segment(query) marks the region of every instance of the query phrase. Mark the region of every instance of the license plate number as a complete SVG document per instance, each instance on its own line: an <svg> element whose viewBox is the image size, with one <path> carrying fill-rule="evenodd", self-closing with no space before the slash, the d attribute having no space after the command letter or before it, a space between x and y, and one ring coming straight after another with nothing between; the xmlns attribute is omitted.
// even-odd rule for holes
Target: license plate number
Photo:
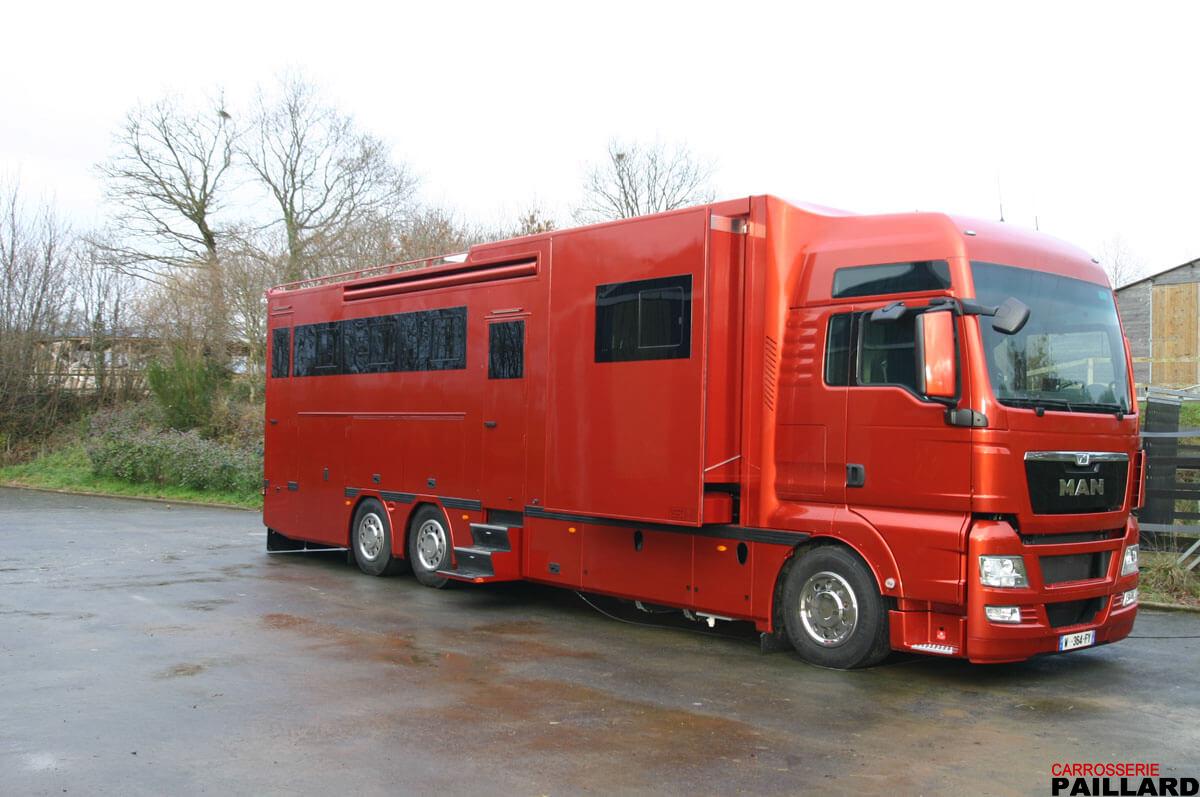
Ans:
<svg viewBox="0 0 1200 797"><path fill-rule="evenodd" d="M1090 646L1094 644L1095 638L1095 630L1062 635L1059 640L1059 651L1066 651Z"/></svg>

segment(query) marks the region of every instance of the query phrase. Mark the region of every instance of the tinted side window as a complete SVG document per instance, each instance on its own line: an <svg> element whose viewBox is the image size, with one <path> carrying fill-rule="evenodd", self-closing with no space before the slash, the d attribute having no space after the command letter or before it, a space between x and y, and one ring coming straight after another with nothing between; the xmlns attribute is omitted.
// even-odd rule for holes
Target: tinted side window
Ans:
<svg viewBox="0 0 1200 797"><path fill-rule="evenodd" d="M524 320L494 323L489 326L489 356L488 379L514 379L523 377Z"/></svg>
<svg viewBox="0 0 1200 797"><path fill-rule="evenodd" d="M314 370L318 373L337 373L340 369L341 360L339 356L341 323L337 322L329 322L315 325L315 333L316 337Z"/></svg>
<svg viewBox="0 0 1200 797"><path fill-rule="evenodd" d="M352 319L341 322L341 334L343 346L342 371L350 374L369 372L368 353L368 319Z"/></svg>
<svg viewBox="0 0 1200 797"><path fill-rule="evenodd" d="M369 319L367 351L367 360L369 367L373 370L393 370L396 357L396 332L397 324L395 318L390 316Z"/></svg>
<svg viewBox="0 0 1200 797"><path fill-rule="evenodd" d="M465 367L466 335L466 308L453 308L448 310L428 311L431 318L431 334L428 370L460 369Z"/></svg>
<svg viewBox="0 0 1200 797"><path fill-rule="evenodd" d="M858 385L898 385L907 387L917 392L916 375L915 313L909 313L897 321L873 322L867 313L860 317L860 343L858 355Z"/></svg>
<svg viewBox="0 0 1200 797"><path fill-rule="evenodd" d="M297 326L292 337L293 359L293 375L299 376L466 369L466 306Z"/></svg>
<svg viewBox="0 0 1200 797"><path fill-rule="evenodd" d="M596 286L596 305L595 362L605 362L668 359L685 359L690 357L692 288L691 274Z"/></svg>
<svg viewBox="0 0 1200 797"><path fill-rule="evenodd" d="M316 334L315 325L302 325L295 327L292 340L293 352L293 375L299 377L315 375L316 343Z"/></svg>
<svg viewBox="0 0 1200 797"><path fill-rule="evenodd" d="M291 330L287 327L273 329L272 338L271 378L287 377L289 373L290 353L291 344L290 335Z"/></svg>
<svg viewBox="0 0 1200 797"><path fill-rule="evenodd" d="M851 329L852 325L852 314L844 313L831 316L828 325L825 355L825 382L832 386L848 386L850 382L850 360L852 349Z"/></svg>
<svg viewBox="0 0 1200 797"><path fill-rule="evenodd" d="M832 297L837 298L866 296L921 291L950 289L951 284L949 264L944 260L881 264L838 269L834 275Z"/></svg>

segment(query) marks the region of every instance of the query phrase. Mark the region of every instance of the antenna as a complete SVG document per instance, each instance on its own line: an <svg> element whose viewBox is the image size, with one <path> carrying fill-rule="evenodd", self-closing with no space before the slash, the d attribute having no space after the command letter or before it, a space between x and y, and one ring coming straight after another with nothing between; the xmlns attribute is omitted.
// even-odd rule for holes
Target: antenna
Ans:
<svg viewBox="0 0 1200 797"><path fill-rule="evenodd" d="M1034 218L1035 226L1035 231L1040 231L1039 222L1038 216L1036 214Z"/></svg>
<svg viewBox="0 0 1200 797"><path fill-rule="evenodd" d="M1000 177L1001 176L997 172L996 180L999 209L999 222L1005 222Z"/></svg>

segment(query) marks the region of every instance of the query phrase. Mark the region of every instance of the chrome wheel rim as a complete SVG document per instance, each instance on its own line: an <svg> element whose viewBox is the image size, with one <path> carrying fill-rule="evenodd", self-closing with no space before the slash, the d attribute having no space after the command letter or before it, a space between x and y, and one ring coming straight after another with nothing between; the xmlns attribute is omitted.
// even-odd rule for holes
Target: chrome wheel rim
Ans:
<svg viewBox="0 0 1200 797"><path fill-rule="evenodd" d="M416 546L417 557L421 565L425 570L434 571L440 567L447 549L447 540L444 528L437 520L430 519L421 524L418 530Z"/></svg>
<svg viewBox="0 0 1200 797"><path fill-rule="evenodd" d="M386 537L382 518L374 512L369 512L361 518L358 528L357 541L358 554L366 561L375 561L383 552Z"/></svg>
<svg viewBox="0 0 1200 797"><path fill-rule="evenodd" d="M802 587L798 610L801 621L810 638L823 647L837 647L848 641L857 627L858 609L856 595L846 580L838 574L828 571L822 571L811 576Z"/></svg>

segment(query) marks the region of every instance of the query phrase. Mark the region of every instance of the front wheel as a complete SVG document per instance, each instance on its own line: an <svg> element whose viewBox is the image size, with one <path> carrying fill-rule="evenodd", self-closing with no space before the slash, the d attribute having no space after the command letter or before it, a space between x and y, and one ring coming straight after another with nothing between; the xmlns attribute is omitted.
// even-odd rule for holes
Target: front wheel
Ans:
<svg viewBox="0 0 1200 797"><path fill-rule="evenodd" d="M787 574L784 587L782 612L789 640L802 658L819 666L842 669L873 666L886 658L890 650L887 608L869 569L855 553L838 546L820 546L801 553Z"/></svg>

